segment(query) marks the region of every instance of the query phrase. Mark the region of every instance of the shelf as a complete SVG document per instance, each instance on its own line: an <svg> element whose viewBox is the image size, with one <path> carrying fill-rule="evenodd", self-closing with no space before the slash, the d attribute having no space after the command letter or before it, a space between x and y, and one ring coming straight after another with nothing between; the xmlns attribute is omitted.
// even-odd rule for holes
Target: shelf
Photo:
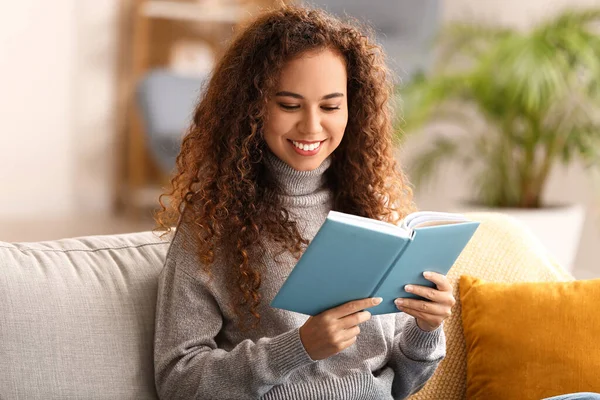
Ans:
<svg viewBox="0 0 600 400"><path fill-rule="evenodd" d="M136 98L136 86L142 77L152 68L167 66L172 53L179 40L197 39L209 43L217 56L223 52L236 29L256 15L265 7L272 7L284 0L209 0L201 1L145 0L119 1L123 15L121 30L122 39L119 87L119 150L121 154L118 178L115 183L115 197L114 206L116 210L121 210L131 217L141 219L147 215L148 210L158 208L158 196L163 192L161 186L170 186L152 160L148 150L143 125Z"/></svg>
<svg viewBox="0 0 600 400"><path fill-rule="evenodd" d="M217 22L234 24L238 23L251 12L255 8L236 5L223 6L198 4L183 2L155 0L151 0L144 3L141 8L141 14L146 17L151 18L185 21L206 22Z"/></svg>

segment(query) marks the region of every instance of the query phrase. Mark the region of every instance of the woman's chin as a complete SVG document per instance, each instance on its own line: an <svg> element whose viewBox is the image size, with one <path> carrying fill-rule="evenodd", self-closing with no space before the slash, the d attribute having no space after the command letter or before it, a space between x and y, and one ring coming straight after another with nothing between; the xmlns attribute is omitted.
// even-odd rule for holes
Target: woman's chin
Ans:
<svg viewBox="0 0 600 400"><path fill-rule="evenodd" d="M293 155L288 158L288 165L294 169L298 171L311 171L317 169L321 165L325 158L320 155L322 154L320 154L310 157L298 157L297 155Z"/></svg>

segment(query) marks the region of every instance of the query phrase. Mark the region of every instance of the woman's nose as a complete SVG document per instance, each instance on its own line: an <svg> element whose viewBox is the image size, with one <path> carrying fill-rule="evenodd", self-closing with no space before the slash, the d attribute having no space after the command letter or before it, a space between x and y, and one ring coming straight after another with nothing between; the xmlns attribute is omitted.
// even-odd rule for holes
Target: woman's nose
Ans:
<svg viewBox="0 0 600 400"><path fill-rule="evenodd" d="M313 135L321 133L323 130L321 123L321 115L320 117L319 112L311 109L305 113L301 122L301 127L300 131L304 134L309 135Z"/></svg>

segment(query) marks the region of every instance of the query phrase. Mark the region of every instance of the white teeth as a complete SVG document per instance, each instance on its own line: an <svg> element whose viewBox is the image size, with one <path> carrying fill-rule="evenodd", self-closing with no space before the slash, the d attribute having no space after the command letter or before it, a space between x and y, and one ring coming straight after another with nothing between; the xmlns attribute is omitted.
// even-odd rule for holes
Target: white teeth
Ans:
<svg viewBox="0 0 600 400"><path fill-rule="evenodd" d="M312 151L316 149L320 146L321 142L314 143L309 145L300 143L295 141L292 141L292 142L296 147L305 151Z"/></svg>

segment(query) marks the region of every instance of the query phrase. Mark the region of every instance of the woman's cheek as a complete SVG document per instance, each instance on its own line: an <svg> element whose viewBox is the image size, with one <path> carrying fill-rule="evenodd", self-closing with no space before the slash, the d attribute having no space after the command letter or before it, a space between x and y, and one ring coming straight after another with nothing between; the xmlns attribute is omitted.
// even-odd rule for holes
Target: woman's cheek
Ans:
<svg viewBox="0 0 600 400"><path fill-rule="evenodd" d="M288 113L288 115L282 115L282 113L277 113L272 120L271 127L276 135L283 135L293 130L293 127L295 123L295 118Z"/></svg>

